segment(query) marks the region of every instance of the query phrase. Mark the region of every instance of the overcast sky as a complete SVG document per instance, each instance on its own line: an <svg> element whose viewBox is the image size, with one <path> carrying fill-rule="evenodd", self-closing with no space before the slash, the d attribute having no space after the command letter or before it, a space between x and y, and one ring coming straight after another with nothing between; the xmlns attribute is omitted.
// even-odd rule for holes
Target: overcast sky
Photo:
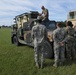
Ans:
<svg viewBox="0 0 76 75"><path fill-rule="evenodd" d="M9 25L13 24L13 18L18 15L26 12L33 11L37 11L41 12L42 10L41 11L41 6L44 5L49 11L49 16L50 20L63 21L65 21L67 19L67 15L69 11L76 10L76 0L0 0L0 25Z"/></svg>

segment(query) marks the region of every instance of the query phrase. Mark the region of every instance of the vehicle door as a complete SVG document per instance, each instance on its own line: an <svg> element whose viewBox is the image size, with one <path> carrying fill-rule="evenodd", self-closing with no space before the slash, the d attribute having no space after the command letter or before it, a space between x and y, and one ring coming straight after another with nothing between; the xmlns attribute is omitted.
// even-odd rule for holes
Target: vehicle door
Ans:
<svg viewBox="0 0 76 75"><path fill-rule="evenodd" d="M28 24L25 26L24 34L24 38L25 42L29 44L30 43L32 43L31 32L33 25L34 27L34 22L32 22Z"/></svg>

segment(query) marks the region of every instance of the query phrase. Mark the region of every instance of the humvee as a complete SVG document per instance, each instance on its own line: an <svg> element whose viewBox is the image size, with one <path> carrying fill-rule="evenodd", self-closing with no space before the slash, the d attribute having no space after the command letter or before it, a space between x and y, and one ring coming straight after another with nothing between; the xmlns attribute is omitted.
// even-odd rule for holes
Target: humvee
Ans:
<svg viewBox="0 0 76 75"><path fill-rule="evenodd" d="M15 22L14 26L13 24L12 27L11 40L12 44L14 44L18 46L22 44L29 45L29 46L33 46L33 41L31 37L31 31L33 26L36 25L36 20L38 16L38 12L36 11L29 11L31 12L20 14L22 15L19 15L14 18ZM46 50L47 48L46 56L47 54L49 55L45 57L49 57L50 55L50 59L53 55L53 45L52 32L56 27L56 22L55 21L51 21L49 20L45 23L47 24L46 27L48 31L48 38L47 39L50 44L50 47L48 43L46 43L45 48ZM51 56L50 54L51 51Z"/></svg>

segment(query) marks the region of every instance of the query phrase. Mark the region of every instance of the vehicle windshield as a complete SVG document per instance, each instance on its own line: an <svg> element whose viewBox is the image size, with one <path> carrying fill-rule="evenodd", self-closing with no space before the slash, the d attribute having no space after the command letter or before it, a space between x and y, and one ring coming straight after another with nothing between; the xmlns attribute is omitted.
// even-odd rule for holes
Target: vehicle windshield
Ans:
<svg viewBox="0 0 76 75"><path fill-rule="evenodd" d="M56 22L54 21L50 21L48 25L47 27L46 25L47 29L55 29L56 27Z"/></svg>
<svg viewBox="0 0 76 75"><path fill-rule="evenodd" d="M54 21L49 21L47 24L46 28L49 30L54 30L56 27L56 22ZM36 26L36 21L32 21L30 25L30 31L35 24Z"/></svg>

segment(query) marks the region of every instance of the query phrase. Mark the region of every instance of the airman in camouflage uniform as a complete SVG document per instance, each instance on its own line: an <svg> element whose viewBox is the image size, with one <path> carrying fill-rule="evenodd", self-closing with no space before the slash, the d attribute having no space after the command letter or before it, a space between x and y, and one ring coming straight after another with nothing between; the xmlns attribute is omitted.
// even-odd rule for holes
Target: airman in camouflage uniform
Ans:
<svg viewBox="0 0 76 75"><path fill-rule="evenodd" d="M41 68L43 68L44 60L45 59L44 56L44 51L43 47L44 49L44 45L47 35L47 31L45 26L41 24L41 19L39 20L38 21L37 25L32 28L32 37L34 41L34 45L35 59L36 65L39 69L41 64Z"/></svg>
<svg viewBox="0 0 76 75"><path fill-rule="evenodd" d="M66 24L66 29L65 30L67 34L66 38L62 41L65 42L66 42L66 57L69 59L74 59L75 57L75 50L74 45L75 47L75 41L74 34L75 32L73 27L72 29L73 24L72 26L72 22L68 21Z"/></svg>
<svg viewBox="0 0 76 75"><path fill-rule="evenodd" d="M62 65L65 59L65 53L64 55L65 51L65 45L60 43L60 42L64 40L65 36L65 32L64 32L62 27L61 29L61 23L57 23L57 28L58 29L54 30L53 34L54 46L54 52L55 62L53 66L57 67L58 65L62 63Z"/></svg>

